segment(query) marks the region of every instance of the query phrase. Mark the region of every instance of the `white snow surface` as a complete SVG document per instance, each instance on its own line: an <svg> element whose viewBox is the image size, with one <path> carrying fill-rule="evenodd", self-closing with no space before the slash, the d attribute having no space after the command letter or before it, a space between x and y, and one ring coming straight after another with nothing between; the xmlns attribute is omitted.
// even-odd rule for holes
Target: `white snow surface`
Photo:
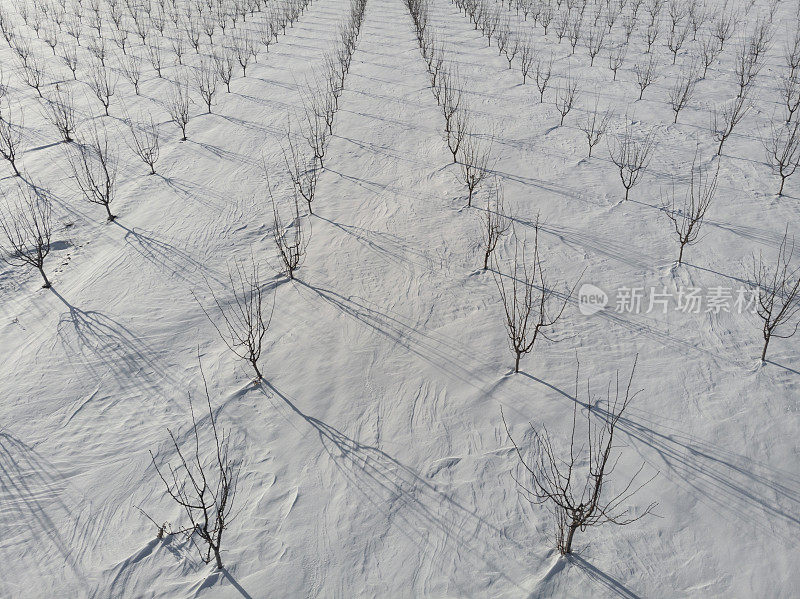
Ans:
<svg viewBox="0 0 800 599"><path fill-rule="evenodd" d="M0 597L792 597L800 586L800 470L798 466L800 354L797 338L772 341L768 363L760 364L760 322L748 313L616 313L614 306L588 317L571 301L551 343L538 344L514 375L493 274L481 270L480 208L470 208L442 134L443 126L407 9L401 0L369 0L316 195L308 255L294 282L279 274L263 164L280 198L289 190L281 148L287 117L302 106L302 91L334 42L350 4L343 0L317 0L219 99L210 116L197 101L184 143L161 105L169 84L146 65L141 97L121 78L107 118L84 82L77 81L9 5L20 32L77 97L82 122L104 122L120 149L118 221L106 224L101 207L81 201L55 128L40 115L36 92L23 84L12 49L0 48L11 99L25 110L25 177L51 193L58 224L48 268L54 288L41 290L38 273L2 265L0 275ZM570 73L580 81L579 103L562 128L551 99L539 104L536 85L526 84L453 4L430 0L430 20L464 82L477 130L495 137L492 159L520 238L540 213L542 257L549 276L560 288L580 279L605 289L737 286L747 281L753 253L774 257L786 226L800 231L800 179L790 179L781 198L759 141L779 106L778 89L783 47L797 21L794 3L780 1L767 62L757 81L754 106L716 159L707 106L733 96L733 38L674 126L666 95L677 71L660 40L663 74L640 102L632 68L642 41L634 42L615 82L603 53L591 68L583 47L571 59L569 45L529 24L538 52L555 52L554 84ZM517 440L530 442L529 423L544 424L559 443L566 441L572 416L577 354L581 383L601 397L617 372L626 377L637 353L636 398L618 432L622 457L610 484L619 488L644 463L644 476L658 476L629 502L634 513L657 500L656 515L624 527L606 526L577 533L575 558L558 558L550 512L519 497L512 476L517 463L500 418L501 406ZM179 526L183 514L165 495L148 453L175 457L166 428L189 440L188 395L203 406L198 350L219 424L231 432L241 468L235 518L225 536L223 573L204 563L179 536L157 540L155 527L136 508ZM207 284L224 292L229 261L253 255L275 286L275 309L262 362L263 384L225 347L193 296L211 306ZM656 157L626 203L604 140L587 160L585 140L577 125L595 92L617 114L611 128L620 129L625 115L657 131ZM719 187L699 243L687 249L685 265L675 267L677 247L659 206L673 179L684 185L697 142L708 165L721 161ZM153 177L124 142L123 104L132 117L148 112L158 121L164 146ZM741 34L765 6L757 2L736 26ZM18 181L3 162L2 190L10 195ZM497 250L502 265L514 255L510 235ZM84 47L77 79L88 80ZM697 46L688 43L679 63Z"/></svg>

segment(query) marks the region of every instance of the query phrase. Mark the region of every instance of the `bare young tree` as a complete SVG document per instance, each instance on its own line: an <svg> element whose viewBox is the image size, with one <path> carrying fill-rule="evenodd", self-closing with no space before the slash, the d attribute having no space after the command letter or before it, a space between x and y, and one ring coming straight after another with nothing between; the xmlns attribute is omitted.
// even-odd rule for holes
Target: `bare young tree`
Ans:
<svg viewBox="0 0 800 599"><path fill-rule="evenodd" d="M116 183L117 161L116 153L110 145L107 134L104 129L102 133L94 128L86 142L76 144L72 151L67 154L73 176L85 200L91 203L101 205L106 209L108 222L117 218L110 210L110 206L116 195Z"/></svg>
<svg viewBox="0 0 800 599"><path fill-rule="evenodd" d="M117 80L115 74L108 68L100 63L92 63L90 71L90 79L89 84L96 97L100 101L104 108L106 117L109 116L109 110L110 102L116 91L116 86Z"/></svg>
<svg viewBox="0 0 800 599"><path fill-rule="evenodd" d="M313 214L312 205L315 195L316 187L319 175L319 171L316 163L316 159L313 155L307 156L298 149L292 137L291 129L289 128L286 133L288 149L284 148L283 153L287 171L294 186L295 191L306 201L308 208L309 214Z"/></svg>
<svg viewBox="0 0 800 599"><path fill-rule="evenodd" d="M625 195L624 200L628 200L630 191L639 181L647 167L655 146L655 138L652 131L648 131L642 139L636 139L633 123L627 116L625 128L622 134L614 137L613 143L609 145L609 150L612 161L619 171L621 181L625 189Z"/></svg>
<svg viewBox="0 0 800 599"><path fill-rule="evenodd" d="M76 47L69 44L62 44L62 50L61 57L65 64L73 74L73 79L77 80L77 76L78 56Z"/></svg>
<svg viewBox="0 0 800 599"><path fill-rule="evenodd" d="M711 131L713 136L719 143L716 155L720 156L725 142L729 138L737 124L741 121L749 110L751 105L747 99L746 94L735 98L720 105L714 107L711 116Z"/></svg>
<svg viewBox="0 0 800 599"><path fill-rule="evenodd" d="M163 53L160 45L157 40L151 40L146 46L148 58L151 65L159 78L162 78L163 60Z"/></svg>
<svg viewBox="0 0 800 599"><path fill-rule="evenodd" d="M73 141L73 137L76 125L76 117L74 107L74 103L72 95L68 88L62 88L58 85L56 85L54 97L46 100L43 108L46 118L56 127L65 143L69 143Z"/></svg>
<svg viewBox="0 0 800 599"><path fill-rule="evenodd" d="M187 141L186 129L190 119L190 99L188 82L184 79L179 78L172 87L168 98L165 107L171 119L181 130L182 136L181 141Z"/></svg>
<svg viewBox="0 0 800 599"><path fill-rule="evenodd" d="M36 91L39 97L43 99L42 90L46 77L45 66L40 60L38 56L32 56L22 63L22 78L27 85Z"/></svg>
<svg viewBox="0 0 800 599"><path fill-rule="evenodd" d="M213 100L216 93L217 85L216 75L214 65L205 60L203 60L195 73L195 77L196 85L201 97L207 108L207 114L211 114Z"/></svg>
<svg viewBox="0 0 800 599"><path fill-rule="evenodd" d="M213 56L214 63L217 75L226 87L227 93L230 93L230 84L233 78L234 60L233 56L227 51L223 50L223 51L214 53Z"/></svg>
<svg viewBox="0 0 800 599"><path fill-rule="evenodd" d="M482 143L476 134L467 134L460 146L460 157L459 162L461 180L467 188L468 192L468 207L471 207L473 195L475 191L485 178L488 172L488 165L490 154L490 147Z"/></svg>
<svg viewBox="0 0 800 599"><path fill-rule="evenodd" d="M168 428L169 435L178 458L178 464L174 466L168 462L160 467L154 454L150 452L152 463L168 494L183 510L189 523L177 530L169 529L168 534L185 534L195 545L203 562L210 563L214 559L218 570L223 568L221 557L223 534L227 529L233 516L232 512L235 498L239 472L239 467L230 455L230 434L217 429L216 418L212 409L206 379L202 374L208 409L210 434L214 438L211 442L211 457L205 459L201 455L201 446L206 447L207 440L201 441L200 427L195 417L190 395L189 404L192 423L193 449L182 449L175 434ZM163 534L165 528L159 525L159 534ZM198 545L195 535L201 540L204 546Z"/></svg>
<svg viewBox="0 0 800 599"><path fill-rule="evenodd" d="M512 475L520 494L533 505L547 505L555 519L557 548L562 555L572 554L574 536L577 531L604 524L628 525L650 514L657 504L652 502L638 515L634 515L624 505L658 474L641 483L637 482L644 468L644 463L621 490L610 497L607 491L609 480L621 456L615 451L614 438L618 425L630 403L640 392L632 392L631 388L636 366L635 360L627 386L621 387L618 372L613 396L609 385L604 408L589 395L582 404L586 414L585 441L578 440L579 369L576 373L576 385L572 424L568 452L561 453L555 445L546 427L536 428L530 423L532 442L530 450L523 451L512 436L510 428L501 409L501 416L506 432L519 460L517 475Z"/></svg>
<svg viewBox="0 0 800 599"><path fill-rule="evenodd" d="M591 157L593 149L605 134L610 120L612 116L612 112L609 108L601 112L598 105L599 99L596 94L592 110L586 110L584 121L579 126L586 136L588 144L588 157Z"/></svg>
<svg viewBox="0 0 800 599"><path fill-rule="evenodd" d="M708 68L714 63L714 62L720 53L721 49L718 40L711 36L707 36L701 40L700 45L701 52L700 55L703 66L702 78L706 78Z"/></svg>
<svg viewBox="0 0 800 599"><path fill-rule="evenodd" d="M535 51L531 39L525 39L520 44L520 69L524 85L526 82L534 63Z"/></svg>
<svg viewBox="0 0 800 599"><path fill-rule="evenodd" d="M299 202L296 191L293 195L293 209L290 222L286 224L281 216L280 211L270 188L269 192L273 207L274 226L273 235L277 250L283 265L283 271L290 279L294 279L294 274L304 260L310 237L306 230L299 213Z"/></svg>
<svg viewBox="0 0 800 599"><path fill-rule="evenodd" d="M685 247L694 244L697 240L707 212L716 190L719 167L719 161L713 177L709 180L708 174L704 170L698 153L696 151L691 168L689 186L685 194L682 207L676 207L676 192L673 184L670 204L664 203L663 212L672 223L679 245L679 255L677 263L681 265Z"/></svg>
<svg viewBox="0 0 800 599"><path fill-rule="evenodd" d="M139 83L142 75L142 62L140 57L134 54L130 54L122 57L120 64L120 69L124 76L134 88L135 94L140 95Z"/></svg>
<svg viewBox="0 0 800 599"><path fill-rule="evenodd" d="M0 155L11 165L15 176L22 176L16 163L17 157L22 148L23 134L23 114L20 110L19 115L16 119L9 104L6 109L0 112Z"/></svg>
<svg viewBox="0 0 800 599"><path fill-rule="evenodd" d="M800 309L800 266L793 266L792 261L794 253L794 238L789 239L788 224L778 251L777 261L771 265L767 264L761 255L753 260L752 280L754 283L756 295L756 312L764 324L762 328L764 343L761 358L763 363L766 359L767 349L772 338L790 338L795 334L800 326L800 319L795 319Z"/></svg>
<svg viewBox="0 0 800 599"><path fill-rule="evenodd" d="M537 59L535 67L535 78L537 87L540 93L540 102L543 102L544 94L547 88L552 72L553 58L552 55L547 63L541 57Z"/></svg>
<svg viewBox="0 0 800 599"><path fill-rule="evenodd" d="M458 109L445 122L444 138L453 157L453 163L456 164L460 147L468 133L469 123L469 113L467 107L463 105Z"/></svg>
<svg viewBox="0 0 800 599"><path fill-rule="evenodd" d="M696 71L693 63L677 77L669 91L669 102L672 109L675 114L674 123L676 123L680 112L689 102L693 95L696 82Z"/></svg>
<svg viewBox="0 0 800 599"><path fill-rule="evenodd" d="M492 191L487 198L486 210L483 216L483 225L482 229L483 235L484 258L483 265L484 270L488 269L489 260L492 256L500 239L507 233L511 226L511 220L506 216L504 201L504 194L502 186L499 180L495 180Z"/></svg>
<svg viewBox="0 0 800 599"><path fill-rule="evenodd" d="M613 80L616 81L617 72L624 62L627 54L627 45L620 44L609 53L609 67L613 73Z"/></svg>
<svg viewBox="0 0 800 599"><path fill-rule="evenodd" d="M793 75L781 79L781 84L780 91L786 111L786 123L792 121L796 112L800 107L800 77Z"/></svg>
<svg viewBox="0 0 800 599"><path fill-rule="evenodd" d="M127 118L127 123L131 133L131 139L129 142L129 146L134 152L150 169L150 175L156 174L154 166L158 159L160 151L159 132L158 127L151 114L148 121L137 123Z"/></svg>
<svg viewBox="0 0 800 599"><path fill-rule="evenodd" d="M763 140L766 153L767 161L774 173L780 176L781 180L778 195L782 195L786 180L794 173L800 164L800 122L796 120L784 123L778 123L772 126L769 137Z"/></svg>
<svg viewBox="0 0 800 599"><path fill-rule="evenodd" d="M510 347L515 356L514 372L518 374L521 357L532 350L539 337L552 342L551 330L562 316L575 288L565 290L559 306L557 291L551 287L542 266L539 248L539 224L537 216L534 226L534 255L531 265L527 262L525 245L515 241L514 261L510 271L506 275L502 271L495 256L493 275L504 309L505 323Z"/></svg>
<svg viewBox="0 0 800 599"><path fill-rule="evenodd" d="M640 92L638 100L642 100L644 91L657 79L657 68L656 61L653 55L650 54L646 64L636 64L634 67L634 71L636 75L638 85Z"/></svg>
<svg viewBox="0 0 800 599"><path fill-rule="evenodd" d="M52 226L50 201L36 193L29 187L19 187L16 201L7 203L7 211L0 212L0 230L3 234L0 240L0 259L13 266L37 268L44 282L43 287L48 289L51 285L44 271L44 262L50 251L50 243Z"/></svg>
<svg viewBox="0 0 800 599"><path fill-rule="evenodd" d="M561 117L559 126L563 126L565 117L569 113L573 106L575 101L578 87L577 79L573 79L569 74L563 86L559 87L555 101L555 105Z"/></svg>
<svg viewBox="0 0 800 599"><path fill-rule="evenodd" d="M204 313L217 331L220 337L231 352L251 365L256 375L256 380L262 380L262 375L258 363L262 353L263 341L270 324L274 308L274 295L269 314L264 301L265 291L255 259L252 255L249 265L238 260L228 266L228 280L230 284L230 295L223 301L206 282L222 320L222 324L218 325L199 300L197 300Z"/></svg>
<svg viewBox="0 0 800 599"><path fill-rule="evenodd" d="M324 113L320 114L311 107L305 107L305 126L302 130L302 134L320 167L324 167L324 158L329 134L329 130Z"/></svg>
<svg viewBox="0 0 800 599"><path fill-rule="evenodd" d="M589 31L589 35L587 41L587 47L590 58L590 66L593 66L594 60L604 47L606 29L602 27L592 27Z"/></svg>

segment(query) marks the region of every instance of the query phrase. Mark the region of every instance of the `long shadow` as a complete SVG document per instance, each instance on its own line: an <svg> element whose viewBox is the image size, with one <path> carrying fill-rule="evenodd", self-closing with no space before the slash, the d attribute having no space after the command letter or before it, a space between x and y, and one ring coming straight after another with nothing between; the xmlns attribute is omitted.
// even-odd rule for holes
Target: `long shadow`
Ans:
<svg viewBox="0 0 800 599"><path fill-rule="evenodd" d="M74 503L68 503L62 499L66 485L54 484L62 475L56 471L50 463L39 455L33 448L6 432L0 432L0 489L3 499L4 517L16 513L16 517L4 526L4 535L13 537L14 528L24 526L28 528L37 544L41 544L43 536L47 538L59 552L65 563L80 580L85 581L86 577L76 560L73 548L60 531L64 530L64 523L56 523L47 511L59 510L68 515L71 521L75 522L77 518L73 515ZM51 506L46 506L42 501L43 497L52 501ZM54 571L58 571L59 567L54 567Z"/></svg>
<svg viewBox="0 0 800 599"><path fill-rule="evenodd" d="M404 238L385 231L376 231L353 225L345 225L318 215L321 220L325 221L354 238L365 246L375 251L379 256L408 270L409 265L414 265L426 269L432 269L433 265L431 260L426 253L416 248ZM414 261L408 257L412 256L419 259Z"/></svg>
<svg viewBox="0 0 800 599"><path fill-rule="evenodd" d="M411 324L402 321L399 317L381 312L367 305L366 300L355 297L345 297L338 292L309 284L297 279L296 283L312 292L347 315L370 327L376 332L386 337L394 343L403 347L413 354L456 379L472 385L480 390L480 386L473 382L474 376L471 366L474 362L474 356L456 339L441 335L431 335L419 330Z"/></svg>
<svg viewBox="0 0 800 599"><path fill-rule="evenodd" d="M567 557L569 563L577 567L593 581L604 587L613 594L628 599L639 599L639 596L612 577L588 562L577 554L573 554Z"/></svg>
<svg viewBox="0 0 800 599"><path fill-rule="evenodd" d="M618 428L631 438L653 449L668 468L679 476L669 479L678 484L684 484L720 508L733 513L736 517L755 522L753 516L758 515L763 519L757 524L768 531L790 538L795 537L800 529L800 478L795 474L760 463L740 454L717 447L677 430L660 425L643 417L639 421L626 414L618 420ZM610 415L600 402L589 404L550 383L526 373L520 374L539 383L604 418ZM791 506L787 509L777 503L781 498ZM750 508L758 508L757 515ZM781 526L776 528L776 518Z"/></svg>
<svg viewBox="0 0 800 599"><path fill-rule="evenodd" d="M800 371L796 370L792 368L778 363L768 359L764 361L766 362L773 365L788 371L794 374L799 375L800 375Z"/></svg>
<svg viewBox="0 0 800 599"><path fill-rule="evenodd" d="M503 571L501 565L494 563L488 558L489 540L503 539L517 551L523 549L506 535L504 531L487 521L483 517L428 482L412 469L377 447L363 444L323 421L302 412L294 402L269 382L263 381L258 387L270 401L277 398L315 430L324 449L341 474L374 506L387 514L388 519L403 521L396 529L420 547L427 545L427 530L439 530L453 551L467 550L476 561L484 564L492 571L522 591L522 585Z"/></svg>
<svg viewBox="0 0 800 599"><path fill-rule="evenodd" d="M228 580L233 587L246 599L253 599L251 595L239 584L232 575L227 568L223 568L222 571L224 578Z"/></svg>
<svg viewBox="0 0 800 599"><path fill-rule="evenodd" d="M101 378L105 371L114 373L117 381L121 384L123 389L144 386L150 390L160 389L160 384L164 379L174 385L183 383L174 377L170 376L158 358L156 352L143 343L132 331L117 321L97 311L85 311L71 304L54 288L49 289L67 308L67 313L62 315L57 325L57 332L70 358L83 357L81 365L87 368L94 377ZM77 339L77 344L66 335L68 330L72 331Z"/></svg>
<svg viewBox="0 0 800 599"><path fill-rule="evenodd" d="M224 284L206 264L193 258L191 254L155 237L152 233L124 225L118 217L112 223L125 231L123 239L127 244L148 261L187 283L194 284L195 280L186 277L186 273L191 270L201 272L205 278L211 279L220 284Z"/></svg>

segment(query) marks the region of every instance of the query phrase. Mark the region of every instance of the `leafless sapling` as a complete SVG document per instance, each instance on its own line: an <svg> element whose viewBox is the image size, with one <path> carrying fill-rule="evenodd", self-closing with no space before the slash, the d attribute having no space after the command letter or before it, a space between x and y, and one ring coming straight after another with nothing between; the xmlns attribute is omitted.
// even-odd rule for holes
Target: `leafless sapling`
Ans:
<svg viewBox="0 0 800 599"><path fill-rule="evenodd" d="M640 92L638 99L642 100L644 91L657 79L657 65L654 57L651 53L648 58L647 62L643 64L636 64L634 67L634 71L636 75L637 82Z"/></svg>
<svg viewBox="0 0 800 599"><path fill-rule="evenodd" d="M463 104L455 112L449 115L445 122L444 139L453 157L453 163L456 163L461 145L469 134L468 130L469 126L469 113L467 107Z"/></svg>
<svg viewBox="0 0 800 599"><path fill-rule="evenodd" d="M319 113L311 107L305 107L305 126L302 130L302 134L320 167L324 167L324 159L329 133L329 131L324 112Z"/></svg>
<svg viewBox="0 0 800 599"><path fill-rule="evenodd" d="M74 103L72 95L68 88L63 88L56 84L54 97L46 99L43 109L46 117L57 129L62 138L65 143L69 143L73 141L73 137L76 125L76 117L74 107Z"/></svg>
<svg viewBox="0 0 800 599"><path fill-rule="evenodd" d="M45 65L40 61L38 56L36 57L32 56L22 64L22 77L25 83L37 92L39 98L43 98L42 91L46 77Z"/></svg>
<svg viewBox="0 0 800 599"><path fill-rule="evenodd" d="M158 127L151 115L148 121L144 122L134 122L128 118L128 126L131 132L131 137L129 146L134 152L150 169L150 174L156 174L155 165L159 157L160 150L159 133Z"/></svg>
<svg viewBox="0 0 800 599"><path fill-rule="evenodd" d="M117 79L115 74L108 68L102 64L96 62L91 65L89 85L97 98L103 106L105 111L105 115L109 117L109 109L111 98L115 95Z"/></svg>
<svg viewBox="0 0 800 599"><path fill-rule="evenodd" d="M195 73L195 82L200 95L207 108L207 114L211 114L212 110L212 106L217 87L217 80L214 66L206 60L203 60Z"/></svg>
<svg viewBox="0 0 800 599"><path fill-rule="evenodd" d="M561 117L559 126L563 126L565 117L573 107L576 97L578 86L577 80L568 75L566 81L563 86L559 87L555 101L555 105Z"/></svg>
<svg viewBox="0 0 800 599"><path fill-rule="evenodd" d="M473 195L475 191L486 177L488 172L488 166L490 154L490 147L483 143L477 135L473 133L467 135L461 144L459 164L461 180L467 188L468 192L468 207L471 207Z"/></svg>
<svg viewBox="0 0 800 599"><path fill-rule="evenodd" d="M782 195L786 180L794 173L800 164L800 121L794 120L787 122L776 123L772 126L769 137L763 140L766 153L767 161L774 173L780 176L781 180L778 195Z"/></svg>
<svg viewBox="0 0 800 599"><path fill-rule="evenodd" d="M579 394L579 366L576 373L576 386L569 449L562 454L554 443L546 427L536 428L530 424L532 442L530 449L521 447L513 437L509 425L501 411L504 427L518 459L517 474L512 476L522 497L533 505L546 505L555 518L557 547L562 556L573 553L574 536L577 531L604 524L628 525L650 514L657 504L652 502L636 516L624 505L658 474L639 484L644 463L618 493L608 496L609 480L620 458L613 441L618 425L630 403L640 392L631 391L636 364L635 360L627 386L621 387L618 372L613 397L610 383L606 394L605 407L590 395L581 403L586 415L585 441L579 440L578 414ZM587 395L591 391L587 381Z"/></svg>
<svg viewBox="0 0 800 599"><path fill-rule="evenodd" d="M308 155L300 151L292 137L291 129L289 128L286 133L288 149L283 148L284 161L289 175L295 190L307 203L309 214L313 214L312 205L315 195L319 172L314 154Z"/></svg>
<svg viewBox="0 0 800 599"><path fill-rule="evenodd" d="M160 44L158 40L152 40L146 45L148 58L151 65L159 78L163 78L162 74L163 66L163 53Z"/></svg>
<svg viewBox="0 0 800 599"><path fill-rule="evenodd" d="M283 220L278 206L270 188L269 193L272 201L274 222L273 235L277 250L283 266L282 272L291 279L295 279L295 272L304 261L310 237L302 220L299 211L299 201L296 191L293 190L293 201L291 219L288 224Z"/></svg>
<svg viewBox="0 0 800 599"><path fill-rule="evenodd" d="M674 114L674 123L676 123L680 112L689 102L693 95L696 82L696 71L693 63L691 63L688 68L677 77L669 91L669 102Z"/></svg>
<svg viewBox="0 0 800 599"><path fill-rule="evenodd" d="M584 120L579 126L586 136L588 144L588 157L591 157L593 149L599 142L605 134L612 115L611 108L604 111L599 111L598 98L596 95L592 110L586 110Z"/></svg>
<svg viewBox="0 0 800 599"><path fill-rule="evenodd" d="M605 35L605 28L601 27L592 27L589 31L589 35L587 41L587 47L590 58L590 66L593 66L594 60L604 47Z"/></svg>
<svg viewBox="0 0 800 599"><path fill-rule="evenodd" d="M652 131L648 131L642 139L636 138L632 121L627 116L625 128L622 134L614 136L613 141L609 146L609 150L612 162L618 169L625 192L624 200L628 200L630 191L639 181L647 168L655 146L655 138Z"/></svg>
<svg viewBox="0 0 800 599"><path fill-rule="evenodd" d="M514 372L518 374L521 357L533 350L535 342L540 338L553 342L551 330L561 318L574 291L574 287L563 292L563 301L558 302L558 293L551 287L542 266L539 248L539 221L535 221L534 253L532 263L527 263L525 244L515 240L515 247L513 265L508 273L501 272L497 258L493 256L495 265L493 276L499 292L504 311L504 320L510 348L515 356Z"/></svg>
<svg viewBox="0 0 800 599"><path fill-rule="evenodd" d="M113 221L117 217L110 211L110 206L116 195L116 183L117 161L116 152L109 143L108 136L104 129L102 133L95 127L86 141L75 144L72 150L67 153L73 176L81 193L86 201L103 206L107 213L107 221Z"/></svg>
<svg viewBox="0 0 800 599"><path fill-rule="evenodd" d="M171 119L181 130L182 136L181 141L187 141L186 129L190 119L190 99L188 82L184 79L179 78L172 87L168 98L165 107Z"/></svg>
<svg viewBox="0 0 800 599"><path fill-rule="evenodd" d="M530 71L533 66L535 54L531 39L522 40L520 47L520 70L523 80L524 85L527 81L528 76L529 78Z"/></svg>
<svg viewBox="0 0 800 599"><path fill-rule="evenodd" d="M544 94L547 88L552 73L553 57L551 56L548 61L544 61L541 57L537 58L535 69L535 78L537 87L540 93L540 102L543 102Z"/></svg>
<svg viewBox="0 0 800 599"><path fill-rule="evenodd" d="M167 429L177 456L178 464L174 466L168 462L159 466L154 453L150 452L152 463L169 496L180 506L188 519L188 523L177 530L169 529L168 534L185 534L197 548L201 558L206 563L211 563L212 555L218 569L224 568L221 558L223 536L231 521L240 467L230 455L230 433L217 428L216 417L212 408L206 380L203 374L203 380L208 409L208 424L211 431L201 436L212 436L212 440L201 439L200 426L195 416L190 396L189 403L192 424L193 448L183 449L172 429ZM210 449L202 452L211 456L201 456L201 445L205 450L210 444ZM204 545L197 544L195 534ZM165 531L159 526L160 535Z"/></svg>
<svg viewBox="0 0 800 599"><path fill-rule="evenodd" d="M745 94L723 103L714 107L711 114L711 131L713 136L719 143L717 150L717 155L720 156L725 143L732 133L737 124L742 120L749 110L751 105Z"/></svg>
<svg viewBox="0 0 800 599"><path fill-rule="evenodd" d="M230 93L230 84L233 78L234 60L233 56L226 50L213 53L213 59L217 75L226 87L227 93Z"/></svg>
<svg viewBox="0 0 800 599"><path fill-rule="evenodd" d="M696 152L691 166L690 181L681 207L676 205L676 192L673 184L670 204L664 203L663 212L671 222L679 244L679 255L677 264L682 264L683 255L686 246L693 245L697 240L707 211L711 204L716 190L719 167L719 161L714 174L710 179L704 170L698 153Z"/></svg>
<svg viewBox="0 0 800 599"><path fill-rule="evenodd" d="M44 262L51 249L50 243L52 226L51 219L51 205L47 199L27 186L24 188L20 187L15 201L7 203L7 211L0 212L0 230L3 234L0 238L0 259L13 266L32 267L38 270L44 282L43 287L48 289L51 285L44 271Z"/></svg>
<svg viewBox="0 0 800 599"><path fill-rule="evenodd" d="M65 64L69 69L73 75L73 79L77 80L77 76L78 56L76 47L70 44L63 44L61 50L61 57Z"/></svg>
<svg viewBox="0 0 800 599"><path fill-rule="evenodd" d="M491 192L487 197L487 202L482 224L484 256L483 269L487 271L489 264L489 260L496 248L499 241L509 230L511 225L511 221L506 214L504 202L504 194L502 186L499 180L495 180Z"/></svg>
<svg viewBox="0 0 800 599"><path fill-rule="evenodd" d="M613 80L616 81L617 72L624 62L627 52L627 45L620 44L609 53L609 67L613 73Z"/></svg>
<svg viewBox="0 0 800 599"><path fill-rule="evenodd" d="M134 88L135 95L140 95L139 83L142 75L142 61L140 57L134 54L130 54L122 57L120 64L120 69L124 76Z"/></svg>
<svg viewBox="0 0 800 599"><path fill-rule="evenodd" d="M218 324L198 299L201 308L218 333L220 337L231 352L251 365L258 381L262 379L262 374L258 364L262 351L264 338L269 327L274 309L274 298L268 314L265 299L266 292L260 277L259 268L252 255L249 263L236 261L228 265L228 280L230 284L230 291L227 297L221 298L208 283L208 287L221 318L222 323Z"/></svg>
<svg viewBox="0 0 800 599"><path fill-rule="evenodd" d="M22 176L16 163L18 155L22 148L23 136L23 114L20 109L19 115L16 119L9 103L6 109L0 112L0 154L11 165L15 176Z"/></svg>
<svg viewBox="0 0 800 599"><path fill-rule="evenodd" d="M756 312L763 323L762 330L764 341L761 357L762 362L766 360L767 349L772 338L790 338L796 333L800 324L800 319L795 318L800 310L800 267L792 264L794 252L794 237L790 239L788 224L778 251L777 261L771 265L766 262L760 254L757 260L754 256L752 278L756 295Z"/></svg>

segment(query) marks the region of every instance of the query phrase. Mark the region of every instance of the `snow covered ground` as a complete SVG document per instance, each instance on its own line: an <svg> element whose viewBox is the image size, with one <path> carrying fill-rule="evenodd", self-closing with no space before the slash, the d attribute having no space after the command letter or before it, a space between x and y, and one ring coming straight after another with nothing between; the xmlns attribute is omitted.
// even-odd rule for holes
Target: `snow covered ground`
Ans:
<svg viewBox="0 0 800 599"><path fill-rule="evenodd" d="M784 47L797 25L796 3L779 0L767 60L753 87L753 106L718 156L709 128L709 105L735 96L734 59L738 42L768 5L737 6L737 29L675 125L666 94L697 46L690 38L672 67L665 34L656 42L662 73L639 102L633 65L645 54L638 28L615 82L604 50L592 66L581 42L573 57L568 43L499 5L522 30L530 30L538 54L554 54L553 83L544 100L451 2L429 0L429 21L462 80L477 132L493 136L492 169L502 183L517 237L531 239L533 221L541 215L540 249L550 280L561 289L582 278L610 296L608 308L587 317L572 298L551 342L538 344L515 375L493 273L482 270L481 208L467 208L408 10L402 0L369 0L316 193L308 253L293 282L279 273L264 164L280 198L290 190L281 147L289 114L295 114L351 6L343 0L317 0L226 90L219 88L212 114L206 114L195 90L186 143L162 106L177 68L170 54L161 80L145 60L140 96L120 77L108 118L90 90L86 41L79 48L78 80L21 19L22 0L2 7L48 69L44 97L58 85L72 89L82 124L103 123L120 153L115 222L105 223L103 209L82 200L56 129L41 114L37 93L23 82L19 61L7 44L0 48L9 104L24 114L23 177L49 192L57 223L47 270L54 287L40 290L39 273L0 265L0 597L791 597L799 587L800 469L798 465L800 356L797 339L775 339L762 365L760 322L752 313L617 310L618 288L676 293L683 287L739 289L749 281L753 253L774 259L785 229L800 231L800 178L789 180L781 197L760 143L781 108L779 89ZM519 497L511 475L518 464L500 418L501 405L516 439L530 442L529 421L565 442L571 425L577 355L582 386L602 396L609 381L629 372L638 353L634 387L643 389L620 424L621 459L610 485L637 472L658 476L630 501L634 515L656 500L656 513L629 526L592 528L576 536L577 556L558 558L550 512ZM181 509L166 497L148 453L175 457L166 428L189 441L188 395L202 405L198 350L218 423L231 433L241 466L236 511L223 547L224 572L202 562L190 544L177 535L160 539L137 505L159 520L181 524ZM225 347L195 298L210 307L209 286L224 293L229 261L253 255L274 286L275 309L261 362L263 383ZM626 116L657 135L655 157L627 202L604 139L589 159L581 123L595 99L615 112L608 134L622 130ZM720 162L719 186L698 243L688 248L680 267L669 222L660 207L673 182L685 187L696 143L709 170ZM152 113L163 140L155 177L130 151L123 109L135 120ZM579 82L578 102L561 127L553 100L568 73ZM3 161L1 189L10 198L19 181ZM514 257L510 234L497 249L501 265ZM236 26L255 29L270 13L263 11ZM723 8L710 0L709 15ZM475 203L485 205L486 186Z"/></svg>

